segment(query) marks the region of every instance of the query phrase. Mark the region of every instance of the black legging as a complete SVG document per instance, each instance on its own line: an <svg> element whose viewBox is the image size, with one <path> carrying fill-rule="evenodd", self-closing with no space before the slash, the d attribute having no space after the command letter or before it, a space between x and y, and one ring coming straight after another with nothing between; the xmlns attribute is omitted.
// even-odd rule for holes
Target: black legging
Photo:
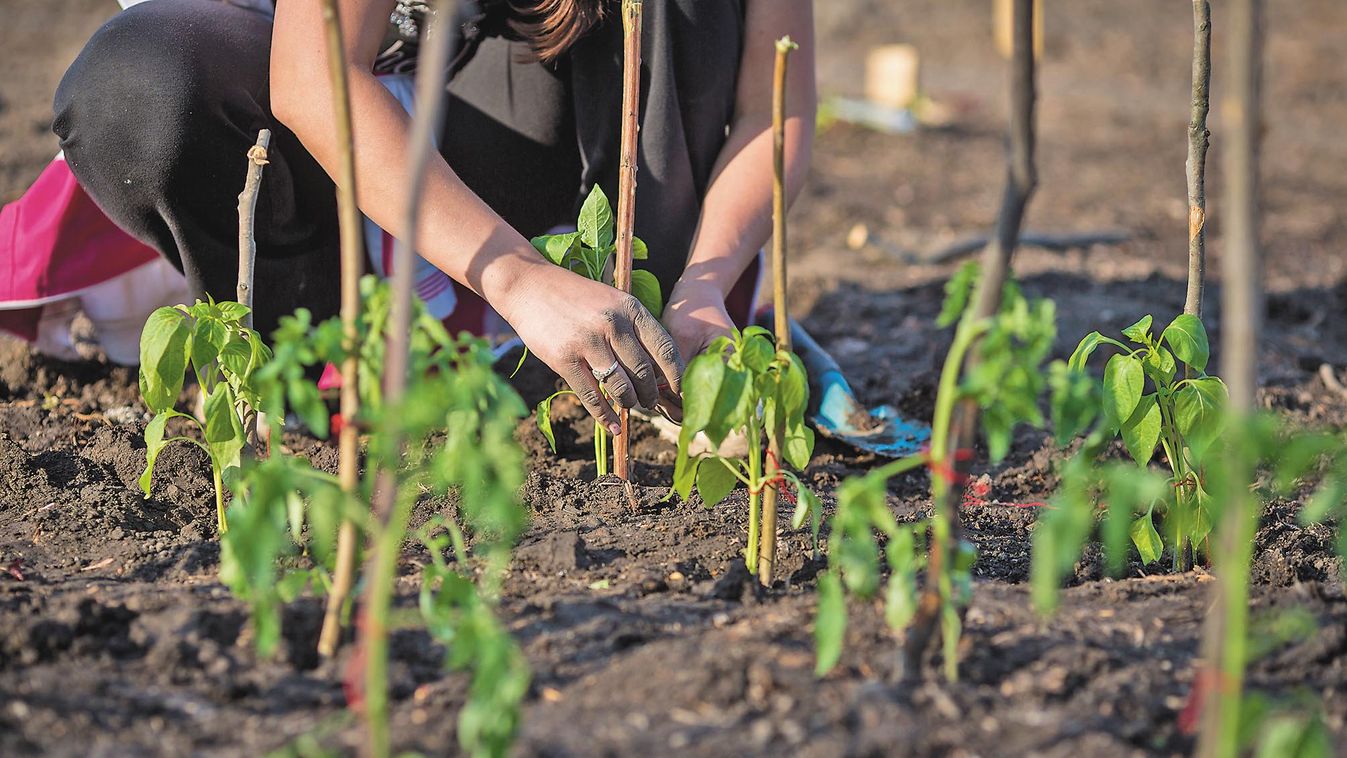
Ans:
<svg viewBox="0 0 1347 758"><path fill-rule="evenodd" d="M339 301L338 240L333 182L293 135L272 117L268 77L271 17L218 0L152 0L116 15L94 35L62 81L56 95L54 128L75 177L117 225L159 250L185 273L194 291L232 299L237 277L237 197L246 176L246 153L262 127L274 131L257 210L256 324L267 335L280 317L303 305L321 319L336 313ZM620 27L612 22L583 40L555 68L525 61L523 43L504 39L502 19L483 20L469 59L451 83L442 153L467 185L522 234L530 237L572 217L589 186L597 182L614 198L620 91ZM640 185L636 230L651 246L650 266L668 292L683 267L711 171L732 114L743 18L738 0L668 0L647 8Z"/></svg>

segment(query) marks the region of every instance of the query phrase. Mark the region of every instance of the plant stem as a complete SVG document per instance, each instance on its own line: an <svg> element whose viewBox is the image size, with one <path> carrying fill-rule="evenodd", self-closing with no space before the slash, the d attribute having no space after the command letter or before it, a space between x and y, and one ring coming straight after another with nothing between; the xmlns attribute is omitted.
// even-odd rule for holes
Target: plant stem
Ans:
<svg viewBox="0 0 1347 758"><path fill-rule="evenodd" d="M220 535L224 535L228 529L225 511L222 476L218 466L212 464L212 474L217 510L217 527Z"/></svg>
<svg viewBox="0 0 1347 758"><path fill-rule="evenodd" d="M756 575L759 567L759 553L761 502L764 481L762 460L762 434L756 416L748 423L748 455L750 487L749 492L748 542L745 554L745 565L750 573Z"/></svg>
<svg viewBox="0 0 1347 758"><path fill-rule="evenodd" d="M980 276L969 317L975 322L993 317L999 308L1002 291L1018 239L1026 207L1038 183L1034 162L1035 140L1035 111L1034 0L1013 0L1013 48L1010 89L1011 107L1009 150L1007 157L1007 179L992 241L984 251ZM963 538L954 486L938 488L935 483L933 476L933 508L935 520L947 519L948 531L933 530L927 574L914 621L907 637L902 670L905 677L912 679L919 677L921 661L942 615L942 580L947 572L951 547ZM978 409L976 401L966 399L956 403L950 414L951 439L937 448L934 429L931 446L933 461L940 461L954 473L953 482L961 488L971 466L971 455L957 453L972 450L976 437ZM964 370L971 370L978 362L978 340L973 339ZM955 652L947 643L944 655L951 657Z"/></svg>
<svg viewBox="0 0 1347 758"><path fill-rule="evenodd" d="M789 54L796 46L787 36L777 41L774 67L772 124L773 142L773 228L772 246L774 327L778 350L792 350L787 298L787 242L785 168L786 75ZM767 486L762 493L761 538L758 569L759 583L765 587L771 587L777 550L778 489L783 486L779 472L782 453L783 419L778 418L772 428L767 430L769 455L765 467Z"/></svg>
<svg viewBox="0 0 1347 758"><path fill-rule="evenodd" d="M334 120L339 153L337 182L341 269L341 316L347 357L341 367L340 415L344 423L338 439L338 473L342 488L350 497L356 497L359 489L358 435L355 420L359 412L357 357L358 321L361 309L359 279L363 271L362 223L356 200L356 178L349 90L340 14L336 0L322 0L329 77L332 91ZM344 521L339 531L334 585L328 601L318 644L319 654L328 657L335 653L341 630L341 611L353 583L357 534L353 525Z"/></svg>
<svg viewBox="0 0 1347 758"><path fill-rule="evenodd" d="M605 476L609 473L608 458L607 432L603 427L596 423L594 426L594 443L596 466L596 477L601 477Z"/></svg>
<svg viewBox="0 0 1347 758"><path fill-rule="evenodd" d="M622 0L623 38L623 80L618 202L616 222L616 258L614 270L614 281L616 288L630 293L633 262L633 244L635 209L640 90L641 43L643 0ZM614 473L623 480L630 480L629 409L619 407L620 432L614 439Z"/></svg>
<svg viewBox="0 0 1347 758"><path fill-rule="evenodd" d="M1188 132L1188 150L1186 162L1187 190L1189 209L1189 263L1185 313L1200 317L1204 284L1205 260L1205 166L1210 134L1206 127L1210 101L1210 51L1211 29L1209 0L1193 0L1194 30L1194 42L1192 68L1192 112Z"/></svg>
<svg viewBox="0 0 1347 758"><path fill-rule="evenodd" d="M390 312L382 380L383 409L395 418L407 387L413 306L414 260L425 179L444 109L445 77L456 35L449 24L455 17L455 0L439 0L428 19L429 29L423 26L416 84L416 96L405 175L408 183L401 233L395 242ZM407 487L399 494L398 471L404 446L402 430L395 419L382 427L383 448L394 453L391 460L382 461L374 489L373 514L381 524L368 568L370 600L363 609L359 640L366 660L365 686L367 747L371 756L388 756L388 651L386 621L398 557L405 539L411 508L416 499L416 487Z"/></svg>
<svg viewBox="0 0 1347 758"><path fill-rule="evenodd" d="M1228 125L1227 145L1223 152L1226 187L1226 238L1222 258L1222 374L1228 387L1232 420L1243 425L1254 412L1257 381L1257 354L1264 302L1261 283L1259 153L1261 130L1262 24L1263 0L1233 0L1228 5L1229 23L1224 122ZM1238 494L1227 501L1217 526L1216 597L1204 624L1202 662L1209 681L1216 675L1203 709L1197 754L1203 758L1223 758L1237 754L1244 675L1250 550L1258 511L1245 486L1252 479L1253 467L1246 444L1229 454L1240 456L1229 467L1227 491Z"/></svg>
<svg viewBox="0 0 1347 758"><path fill-rule="evenodd" d="M366 726L366 750L374 758L383 758L390 754L388 714L388 630L387 623L396 577L397 563L416 496L415 488L409 486L401 492L394 507L378 533L368 570L369 584L368 597L362 609L359 629L365 664L364 681L364 714Z"/></svg>

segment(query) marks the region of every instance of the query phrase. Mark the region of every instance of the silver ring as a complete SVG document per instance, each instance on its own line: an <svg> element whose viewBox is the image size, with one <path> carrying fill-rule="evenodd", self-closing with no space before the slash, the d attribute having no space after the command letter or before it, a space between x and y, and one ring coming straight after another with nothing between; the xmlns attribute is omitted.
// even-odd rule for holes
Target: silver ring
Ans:
<svg viewBox="0 0 1347 758"><path fill-rule="evenodd" d="M614 363L606 369L602 371L591 369L591 372L600 385L603 383L616 372L619 367L619 362L614 360Z"/></svg>

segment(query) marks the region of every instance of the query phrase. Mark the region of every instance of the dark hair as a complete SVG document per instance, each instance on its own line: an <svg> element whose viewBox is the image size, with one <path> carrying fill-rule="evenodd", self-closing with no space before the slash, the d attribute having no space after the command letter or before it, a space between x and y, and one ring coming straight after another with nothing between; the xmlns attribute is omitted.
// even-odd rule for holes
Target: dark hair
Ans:
<svg viewBox="0 0 1347 758"><path fill-rule="evenodd" d="M510 26L530 43L534 54L543 62L553 62L563 54L577 41L601 22L605 15L605 0L510 0L513 18Z"/></svg>

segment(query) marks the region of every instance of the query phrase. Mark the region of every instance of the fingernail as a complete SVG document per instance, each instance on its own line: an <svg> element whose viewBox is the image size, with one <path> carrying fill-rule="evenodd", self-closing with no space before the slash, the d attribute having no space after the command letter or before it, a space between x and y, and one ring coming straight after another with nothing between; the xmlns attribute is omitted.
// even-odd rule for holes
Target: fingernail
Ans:
<svg viewBox="0 0 1347 758"><path fill-rule="evenodd" d="M619 436L621 432L621 427L619 423L614 422L608 424L607 427L611 434L615 436Z"/></svg>

